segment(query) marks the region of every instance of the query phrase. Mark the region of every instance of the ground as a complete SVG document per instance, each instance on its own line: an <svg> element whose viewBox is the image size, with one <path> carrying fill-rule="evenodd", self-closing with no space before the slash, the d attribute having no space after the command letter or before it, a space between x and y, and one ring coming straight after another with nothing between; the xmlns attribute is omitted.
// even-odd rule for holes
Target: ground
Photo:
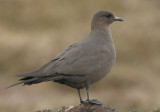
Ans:
<svg viewBox="0 0 160 112"><path fill-rule="evenodd" d="M57 109L53 110L47 109L49 110L45 109L47 110L39 110L35 112L119 112L119 111L112 107L107 105L99 105L87 103L86 103L84 104L81 105L81 104L77 106L73 106L67 107L63 106Z"/></svg>

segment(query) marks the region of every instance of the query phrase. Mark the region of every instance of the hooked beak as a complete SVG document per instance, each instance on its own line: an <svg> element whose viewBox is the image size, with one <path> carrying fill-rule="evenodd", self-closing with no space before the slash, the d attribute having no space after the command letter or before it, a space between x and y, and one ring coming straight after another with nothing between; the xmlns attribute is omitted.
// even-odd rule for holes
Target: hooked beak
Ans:
<svg viewBox="0 0 160 112"><path fill-rule="evenodd" d="M124 21L123 18L119 17L115 17L114 20L115 21Z"/></svg>

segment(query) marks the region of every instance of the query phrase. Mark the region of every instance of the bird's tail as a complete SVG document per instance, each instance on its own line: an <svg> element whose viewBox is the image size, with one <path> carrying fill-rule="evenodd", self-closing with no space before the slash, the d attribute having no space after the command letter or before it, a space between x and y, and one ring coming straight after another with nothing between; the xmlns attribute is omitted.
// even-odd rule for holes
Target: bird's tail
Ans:
<svg viewBox="0 0 160 112"><path fill-rule="evenodd" d="M16 77L21 77L23 78L19 79L20 82L14 84L6 88L6 89L20 84L26 85L30 85L39 83L45 81L47 81L48 77L44 76L43 77L39 77L37 76L37 72L31 72L29 73L28 73L16 75Z"/></svg>
<svg viewBox="0 0 160 112"><path fill-rule="evenodd" d="M16 83L10 86L5 88L6 89L10 88L17 85L22 84L24 82L19 82L17 83Z"/></svg>

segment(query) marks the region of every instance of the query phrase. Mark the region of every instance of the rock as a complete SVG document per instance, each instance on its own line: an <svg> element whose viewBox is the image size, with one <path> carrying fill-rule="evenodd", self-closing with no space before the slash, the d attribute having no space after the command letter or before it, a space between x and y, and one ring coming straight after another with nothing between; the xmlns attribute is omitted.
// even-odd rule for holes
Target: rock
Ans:
<svg viewBox="0 0 160 112"><path fill-rule="evenodd" d="M40 110L42 111L39 110L35 112L119 112L119 111L112 107L107 105L99 105L88 103L84 103L86 104L76 106L72 106L68 107L63 106L55 110Z"/></svg>

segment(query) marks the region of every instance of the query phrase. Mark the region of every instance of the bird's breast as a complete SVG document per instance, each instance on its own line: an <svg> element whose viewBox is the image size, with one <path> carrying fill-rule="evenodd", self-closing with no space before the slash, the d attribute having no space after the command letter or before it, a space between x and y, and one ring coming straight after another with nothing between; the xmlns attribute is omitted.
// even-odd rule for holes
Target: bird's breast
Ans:
<svg viewBox="0 0 160 112"><path fill-rule="evenodd" d="M99 45L99 48L97 48L93 49L93 53L91 54L94 56L90 56L93 58L90 61L92 62L89 62L93 64L89 67L88 72L88 82L90 83L94 83L100 80L101 79L110 72L111 69L115 62L116 57L116 53L115 48L113 43L108 43L110 44L105 44Z"/></svg>

